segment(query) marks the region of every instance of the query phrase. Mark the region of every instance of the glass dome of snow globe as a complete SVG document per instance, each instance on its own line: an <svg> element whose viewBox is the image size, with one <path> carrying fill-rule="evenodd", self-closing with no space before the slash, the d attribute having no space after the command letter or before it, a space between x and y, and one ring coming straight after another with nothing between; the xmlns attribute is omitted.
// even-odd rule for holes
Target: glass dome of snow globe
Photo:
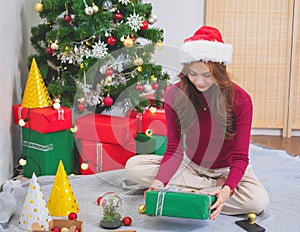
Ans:
<svg viewBox="0 0 300 232"><path fill-rule="evenodd" d="M101 218L100 221L100 225L102 228L109 229L115 229L121 226L122 224L122 215L121 217L122 211L122 201L120 197L116 194L112 192L109 192L103 195L99 205L100 205L100 214Z"/></svg>

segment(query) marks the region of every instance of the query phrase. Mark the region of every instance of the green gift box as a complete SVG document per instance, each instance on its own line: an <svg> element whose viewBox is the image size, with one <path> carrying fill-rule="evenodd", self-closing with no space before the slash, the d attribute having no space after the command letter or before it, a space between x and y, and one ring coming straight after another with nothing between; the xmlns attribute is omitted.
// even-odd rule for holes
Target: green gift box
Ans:
<svg viewBox="0 0 300 232"><path fill-rule="evenodd" d="M22 148L23 154L26 158L26 164L23 169L23 175L26 177L31 178L34 171L37 176L46 175L56 175L57 170L60 159L63 162L65 170L67 174L71 174L73 172L74 160L74 135L69 129L56 132L46 133L41 133L22 127Z"/></svg>
<svg viewBox="0 0 300 232"><path fill-rule="evenodd" d="M183 218L199 219L203 220L205 219L209 219L211 212L210 208L216 200L216 196L198 194L192 193L176 192L158 191L146 191L146 201L145 208L146 206L145 214L155 216L165 216Z"/></svg>
<svg viewBox="0 0 300 232"><path fill-rule="evenodd" d="M136 141L136 153L139 154L149 154L164 155L167 145L167 138L166 136L156 135L147 136L147 135L139 133L137 133L137 135L135 139Z"/></svg>

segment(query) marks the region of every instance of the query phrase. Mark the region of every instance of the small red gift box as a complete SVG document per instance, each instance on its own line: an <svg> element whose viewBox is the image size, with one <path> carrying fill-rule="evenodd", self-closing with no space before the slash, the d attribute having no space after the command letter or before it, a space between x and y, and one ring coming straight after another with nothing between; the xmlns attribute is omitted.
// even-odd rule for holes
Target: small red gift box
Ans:
<svg viewBox="0 0 300 232"><path fill-rule="evenodd" d="M124 168L126 163L128 159L135 155L136 151L136 146L135 142L131 142L126 144L122 146L121 145L105 143L101 143L94 141L80 140L80 162L87 162L88 166L88 170L81 170L81 174L87 175L88 174L92 174L105 171L121 169Z"/></svg>
<svg viewBox="0 0 300 232"><path fill-rule="evenodd" d="M15 124L19 124L19 120L22 119L26 122L24 126L26 128L36 131L40 133L46 133L55 132L68 129L72 127L72 109L62 106L57 110L51 107L37 108L32 109L24 108L19 104L13 106L14 122Z"/></svg>
<svg viewBox="0 0 300 232"><path fill-rule="evenodd" d="M123 117L111 116L99 114L95 114L91 113L81 117L76 120L77 131L74 136L79 139L94 141L98 141L103 143L107 143L123 145L127 143L132 142L136 136L136 118Z"/></svg>
<svg viewBox="0 0 300 232"><path fill-rule="evenodd" d="M157 109L156 113L151 113L148 109L142 113L138 113L135 111L130 112L130 117L135 118L136 118L137 130L138 133L145 133L147 129L151 129L152 133L152 134L165 136L167 135L166 122L165 112L164 109Z"/></svg>

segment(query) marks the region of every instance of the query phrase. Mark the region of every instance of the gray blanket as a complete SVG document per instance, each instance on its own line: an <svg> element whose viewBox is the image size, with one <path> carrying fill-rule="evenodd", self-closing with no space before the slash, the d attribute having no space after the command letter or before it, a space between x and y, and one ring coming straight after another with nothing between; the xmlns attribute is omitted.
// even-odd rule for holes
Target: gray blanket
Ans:
<svg viewBox="0 0 300 232"><path fill-rule="evenodd" d="M69 176L70 183L79 205L80 211L78 214L78 219L84 222L84 231L89 232L106 231L99 226L100 216L99 206L97 204L97 198L108 192L115 192L121 197L123 204L123 217L128 216L132 218L132 223L130 227L122 226L118 230L136 230L137 232L168 231L191 231L214 232L219 231L224 232L245 231L235 224L236 220L246 219L246 215L234 216L221 215L215 220L206 220L186 219L166 217L152 217L139 213L138 206L144 203L143 195L143 191L134 189L130 189L122 187L122 183L125 179L124 170L118 170L85 176ZM256 145L251 144L250 151L250 161L259 179L265 186L270 196L270 206L261 214L257 216L256 222L262 226L268 231L275 232L281 232L285 231L294 232L300 231L300 222L299 218L300 206L300 157L294 157L283 151L267 149ZM22 231L18 226L18 222L30 181L22 181L22 188L13 191L18 204L18 209L16 214L11 218L8 229L4 229L0 227L0 231L5 231L9 232L18 231ZM47 200L50 194L55 176L41 176L38 180L45 198Z"/></svg>

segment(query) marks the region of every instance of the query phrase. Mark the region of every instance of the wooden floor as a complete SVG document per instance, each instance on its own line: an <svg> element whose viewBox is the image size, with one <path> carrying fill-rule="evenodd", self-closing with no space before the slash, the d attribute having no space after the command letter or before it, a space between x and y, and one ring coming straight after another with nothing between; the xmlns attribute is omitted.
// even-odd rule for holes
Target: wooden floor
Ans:
<svg viewBox="0 0 300 232"><path fill-rule="evenodd" d="M251 137L251 141L256 144L259 144L269 148L277 149L282 150L286 150L289 154L293 155L300 156L300 136L297 136L289 138L283 138L280 136L257 135L252 135Z"/></svg>

